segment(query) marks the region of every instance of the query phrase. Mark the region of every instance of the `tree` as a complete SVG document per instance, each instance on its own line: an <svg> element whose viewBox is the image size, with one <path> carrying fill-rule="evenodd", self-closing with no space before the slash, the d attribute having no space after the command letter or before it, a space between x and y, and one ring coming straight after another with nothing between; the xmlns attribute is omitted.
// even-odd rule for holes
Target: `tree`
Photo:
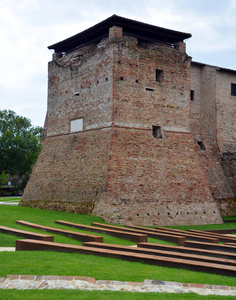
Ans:
<svg viewBox="0 0 236 300"><path fill-rule="evenodd" d="M7 174L6 176L5 172L1 172L3 173L0 173L0 186L6 183Z"/></svg>
<svg viewBox="0 0 236 300"><path fill-rule="evenodd" d="M23 175L29 175L31 172L33 166L36 161L40 151L41 147L40 138L40 134L43 128L32 126L30 120L24 117L16 115L16 113L10 110L0 110L0 174L2 173L13 175L17 175L19 180L19 186Z"/></svg>

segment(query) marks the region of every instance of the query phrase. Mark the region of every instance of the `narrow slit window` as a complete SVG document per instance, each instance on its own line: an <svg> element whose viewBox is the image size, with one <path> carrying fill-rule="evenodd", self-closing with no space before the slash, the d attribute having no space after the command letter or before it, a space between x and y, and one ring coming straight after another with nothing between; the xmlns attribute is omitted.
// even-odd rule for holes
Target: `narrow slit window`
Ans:
<svg viewBox="0 0 236 300"><path fill-rule="evenodd" d="M149 91L154 91L156 89L147 87L146 90Z"/></svg>
<svg viewBox="0 0 236 300"><path fill-rule="evenodd" d="M190 94L190 98L192 102L194 99L194 90L191 90Z"/></svg>
<svg viewBox="0 0 236 300"><path fill-rule="evenodd" d="M162 126L153 126L152 130L153 128L153 137L156 138L162 138L161 127Z"/></svg>
<svg viewBox="0 0 236 300"><path fill-rule="evenodd" d="M236 84L231 83L231 96L236 96Z"/></svg>
<svg viewBox="0 0 236 300"><path fill-rule="evenodd" d="M163 70L156 69L156 82L162 82L163 80Z"/></svg>
<svg viewBox="0 0 236 300"><path fill-rule="evenodd" d="M201 150L206 150L205 146L202 141L198 141L198 144Z"/></svg>

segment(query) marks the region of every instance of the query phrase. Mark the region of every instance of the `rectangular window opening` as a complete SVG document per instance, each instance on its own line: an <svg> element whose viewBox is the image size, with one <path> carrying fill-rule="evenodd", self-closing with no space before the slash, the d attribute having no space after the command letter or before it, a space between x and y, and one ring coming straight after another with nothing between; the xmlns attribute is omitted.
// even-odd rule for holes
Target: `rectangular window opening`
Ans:
<svg viewBox="0 0 236 300"><path fill-rule="evenodd" d="M202 141L198 141L198 144L201 150L206 150L206 149Z"/></svg>
<svg viewBox="0 0 236 300"><path fill-rule="evenodd" d="M194 99L194 90L191 90L190 94L190 98L192 102Z"/></svg>
<svg viewBox="0 0 236 300"><path fill-rule="evenodd" d="M71 120L71 132L74 132L83 131L83 118L78 118L80 119Z"/></svg>
<svg viewBox="0 0 236 300"><path fill-rule="evenodd" d="M231 83L231 96L236 96L236 84Z"/></svg>
<svg viewBox="0 0 236 300"><path fill-rule="evenodd" d="M156 82L162 82L163 81L163 77L164 73L163 70L156 69Z"/></svg>
<svg viewBox="0 0 236 300"><path fill-rule="evenodd" d="M153 132L153 137L156 138L162 138L161 127L162 126L152 126Z"/></svg>

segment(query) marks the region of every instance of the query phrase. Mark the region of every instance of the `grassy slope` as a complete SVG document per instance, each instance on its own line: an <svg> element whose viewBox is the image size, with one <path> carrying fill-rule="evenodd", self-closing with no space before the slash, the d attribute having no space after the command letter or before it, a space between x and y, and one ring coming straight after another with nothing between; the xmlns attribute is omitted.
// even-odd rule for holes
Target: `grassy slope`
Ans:
<svg viewBox="0 0 236 300"><path fill-rule="evenodd" d="M231 277L177 269L148 265L140 263L124 261L108 258L76 254L49 252L1 252L0 255L1 266L0 271L0 276L5 276L9 274L60 275L68 275L91 276L97 279L101 279L127 281L142 281L146 279L150 279L174 281L201 283L224 285L236 285L236 279ZM91 216L71 214L67 213L43 210L13 206L0 206L0 224L6 226L27 230L36 231L36 230L15 223L15 220L24 220L36 223L65 229L65 227L54 223L55 219L60 219L72 222L85 224L89 225L93 222L103 222L100 218ZM0 234L0 246L15 246L15 240L20 238L13 236L4 234ZM104 235L104 242L128 245L134 244L131 242ZM81 244L81 242L55 234L55 241L65 243ZM219 225L222 228L231 228L236 226L232 223ZM161 242L150 238L149 242ZM214 225L208 225L207 228L214 228ZM72 227L71 230L78 231ZM198 225L193 228L199 228Z"/></svg>
<svg viewBox="0 0 236 300"><path fill-rule="evenodd" d="M7 299L16 300L42 300L42 298L46 300L63 300L67 299L74 300L95 300L93 299L100 300L128 300L126 299L133 300L169 300L169 299L174 300L194 300L203 299L210 300L214 299L218 300L219 299L230 300L234 298L231 296L211 296L213 295L206 296L202 296L195 294L184 294L150 293L142 293L122 292L100 291L92 291L70 290L26 290L22 291L6 290L2 290L0 293L0 299L3 300Z"/></svg>

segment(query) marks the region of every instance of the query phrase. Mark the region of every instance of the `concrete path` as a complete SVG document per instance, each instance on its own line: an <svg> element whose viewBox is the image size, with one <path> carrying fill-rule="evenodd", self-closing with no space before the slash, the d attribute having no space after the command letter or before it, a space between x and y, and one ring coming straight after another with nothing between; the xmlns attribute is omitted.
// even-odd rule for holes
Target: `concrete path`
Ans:
<svg viewBox="0 0 236 300"><path fill-rule="evenodd" d="M15 247L0 247L0 252L5 251L15 251Z"/></svg>
<svg viewBox="0 0 236 300"><path fill-rule="evenodd" d="M16 205L17 206L19 202L11 202L3 201L5 202L0 202L0 205Z"/></svg>

